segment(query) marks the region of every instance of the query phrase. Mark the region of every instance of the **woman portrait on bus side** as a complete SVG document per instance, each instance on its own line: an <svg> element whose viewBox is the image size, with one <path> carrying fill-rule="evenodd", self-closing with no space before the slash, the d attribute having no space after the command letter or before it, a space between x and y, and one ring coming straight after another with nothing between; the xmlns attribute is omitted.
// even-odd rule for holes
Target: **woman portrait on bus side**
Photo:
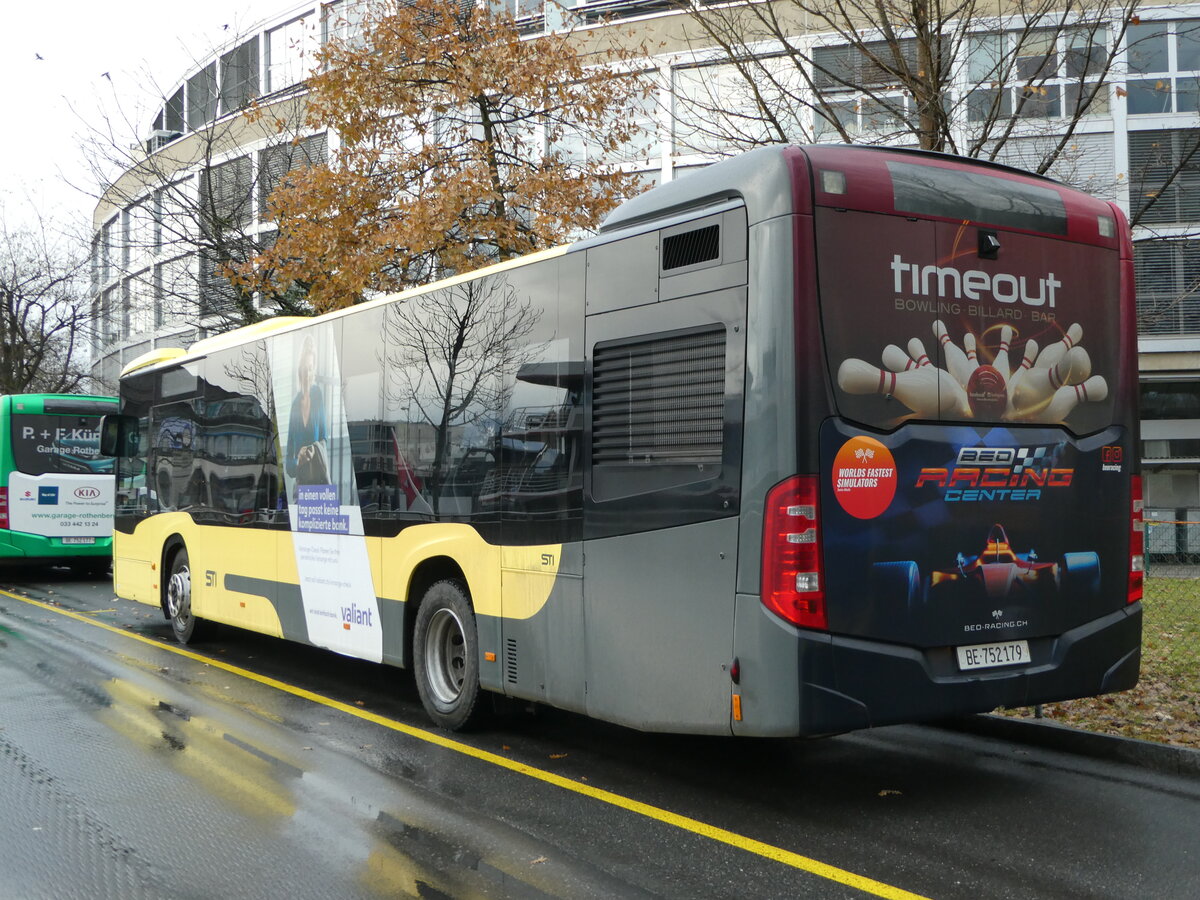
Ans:
<svg viewBox="0 0 1200 900"><path fill-rule="evenodd" d="M327 451L328 429L324 394L316 380L316 353L313 335L305 336L297 364L298 390L291 407L285 462L286 471L299 484L329 484Z"/></svg>

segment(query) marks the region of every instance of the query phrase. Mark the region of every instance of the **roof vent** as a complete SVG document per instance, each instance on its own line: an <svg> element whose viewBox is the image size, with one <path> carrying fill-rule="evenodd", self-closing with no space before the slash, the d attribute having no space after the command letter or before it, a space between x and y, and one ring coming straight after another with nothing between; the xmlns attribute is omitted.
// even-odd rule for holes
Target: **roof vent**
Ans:
<svg viewBox="0 0 1200 900"><path fill-rule="evenodd" d="M666 271L720 259L720 226L716 223L701 228L671 235L662 240L662 270Z"/></svg>

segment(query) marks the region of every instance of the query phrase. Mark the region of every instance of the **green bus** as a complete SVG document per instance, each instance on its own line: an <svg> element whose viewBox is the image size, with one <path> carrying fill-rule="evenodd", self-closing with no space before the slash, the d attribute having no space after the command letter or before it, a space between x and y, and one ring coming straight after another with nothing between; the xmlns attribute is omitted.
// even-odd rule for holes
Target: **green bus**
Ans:
<svg viewBox="0 0 1200 900"><path fill-rule="evenodd" d="M0 560L17 563L66 565L98 576L110 567L114 497L113 459L99 455L99 420L103 414L116 411L116 398L63 394L0 394Z"/></svg>

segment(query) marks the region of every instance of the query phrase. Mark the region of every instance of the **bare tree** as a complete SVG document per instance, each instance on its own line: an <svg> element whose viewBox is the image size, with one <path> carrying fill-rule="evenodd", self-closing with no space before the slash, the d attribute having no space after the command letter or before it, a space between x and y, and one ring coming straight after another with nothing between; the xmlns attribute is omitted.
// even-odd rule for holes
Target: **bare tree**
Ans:
<svg viewBox="0 0 1200 900"><path fill-rule="evenodd" d="M448 472L451 430L478 424L489 418L496 420L503 414L516 370L535 355L526 340L540 318L528 299L521 300L503 277L487 276L386 306L384 329L387 358L383 366L389 374L385 391L392 405L407 404L409 419L430 424L435 432L434 460L427 482L432 497L436 498Z"/></svg>
<svg viewBox="0 0 1200 900"><path fill-rule="evenodd" d="M77 392L89 386L86 352L90 335L90 309L85 297L86 245L53 237L44 219L23 227L9 227L0 210L0 393L43 392Z"/></svg>
<svg viewBox="0 0 1200 900"><path fill-rule="evenodd" d="M256 38L233 39L223 53L214 51L185 84L175 90L162 90L149 79L147 93L158 112L153 121L119 105L96 125L86 125L83 153L94 182L102 186L96 215L103 268L113 277L132 279L158 307L156 327L164 320L203 321L210 330L227 330L273 315L311 315L302 286L283 291L253 291L230 282L231 270L266 251L276 235L260 212L283 176L298 167L325 162L325 135L304 132L304 92L299 84L288 94L274 94L269 109L257 106L264 87L259 84Z"/></svg>
<svg viewBox="0 0 1200 900"><path fill-rule="evenodd" d="M1115 51L1140 0L1019 0L1000 8L984 0L773 0L717 7L687 5L700 35L692 44L721 66L719 77L694 77L675 100L684 120L683 136L701 150L735 151L766 143L829 140L894 144L1007 162L1044 174L1072 168L1079 127L1090 114L1106 112Z"/></svg>

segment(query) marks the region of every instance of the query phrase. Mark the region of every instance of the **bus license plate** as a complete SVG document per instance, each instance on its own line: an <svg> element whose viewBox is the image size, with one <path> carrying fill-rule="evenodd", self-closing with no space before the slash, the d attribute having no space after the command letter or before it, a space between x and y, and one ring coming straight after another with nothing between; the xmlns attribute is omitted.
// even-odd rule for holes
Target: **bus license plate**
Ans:
<svg viewBox="0 0 1200 900"><path fill-rule="evenodd" d="M85 545L90 545L95 543L95 537L81 537L63 537L61 540L64 545L70 544Z"/></svg>
<svg viewBox="0 0 1200 900"><path fill-rule="evenodd" d="M956 648L960 670L969 670L1030 663L1031 659L1028 643L1025 639L1007 642L961 646Z"/></svg>

